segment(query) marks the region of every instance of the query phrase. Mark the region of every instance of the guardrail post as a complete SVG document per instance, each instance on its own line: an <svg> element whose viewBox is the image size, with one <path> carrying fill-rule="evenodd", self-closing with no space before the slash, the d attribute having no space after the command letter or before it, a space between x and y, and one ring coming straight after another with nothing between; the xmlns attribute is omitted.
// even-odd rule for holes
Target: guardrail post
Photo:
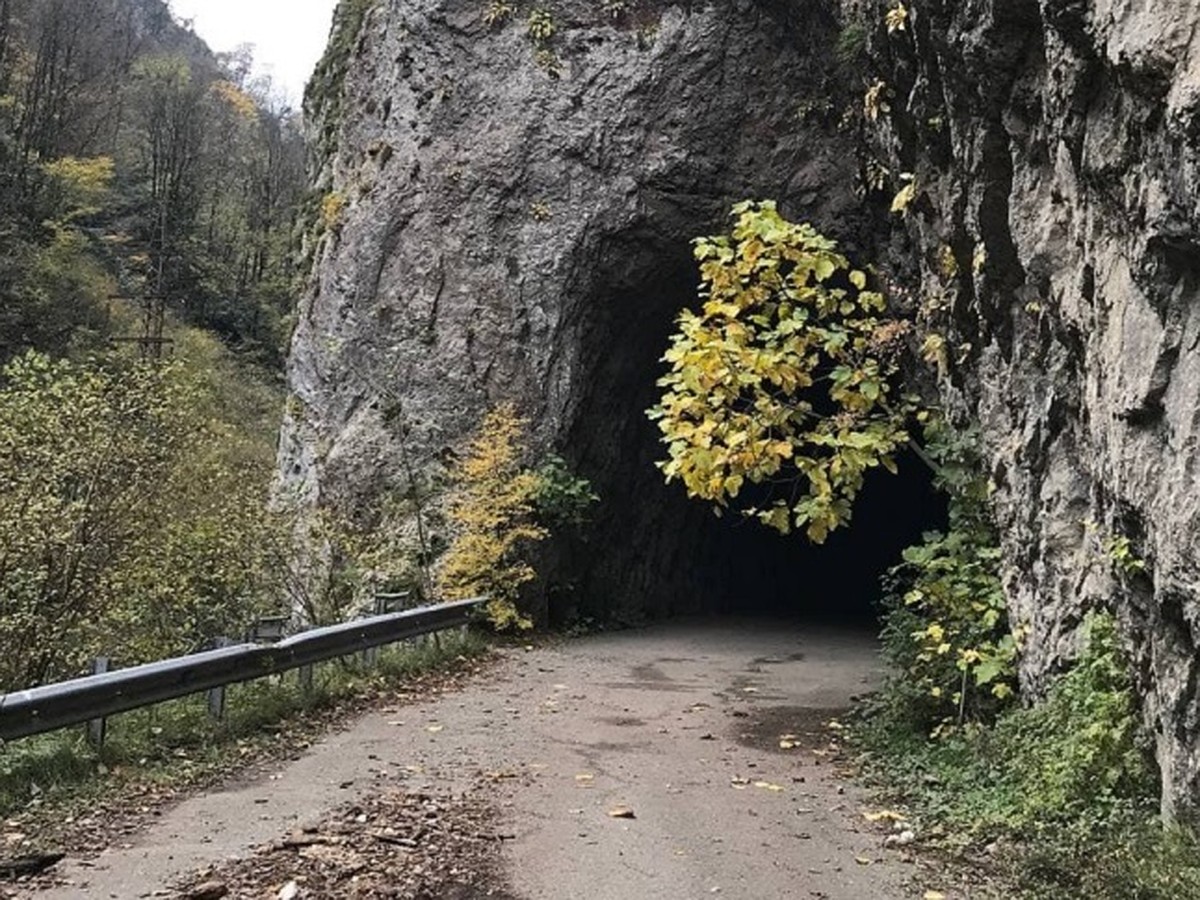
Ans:
<svg viewBox="0 0 1200 900"><path fill-rule="evenodd" d="M87 723L87 736L90 743L97 749L102 748L106 737L107 723L106 719L102 717L91 720ZM104 673L109 670L110 661L108 657L97 657L92 661L91 674L96 675Z"/></svg>
<svg viewBox="0 0 1200 900"><path fill-rule="evenodd" d="M382 611L383 613L396 612L402 611L408 607L412 594L411 590L401 592L387 592L376 594L377 600L382 600L384 604Z"/></svg>
<svg viewBox="0 0 1200 900"><path fill-rule="evenodd" d="M314 669L313 665L305 665L298 668L298 681L302 691L306 697L312 694L313 690L313 683Z"/></svg>
<svg viewBox="0 0 1200 900"><path fill-rule="evenodd" d="M379 616L385 614L388 610L388 597L382 594L376 593L373 600L373 616ZM378 647L370 647L362 651L362 660L365 667L373 667L377 664L379 652Z"/></svg>
<svg viewBox="0 0 1200 900"><path fill-rule="evenodd" d="M226 686L222 685L208 689L207 696L208 710L211 718L219 722L224 720L226 703ZM219 637L214 642L214 649L221 649L233 645L234 641L226 637Z"/></svg>
<svg viewBox="0 0 1200 900"><path fill-rule="evenodd" d="M247 633L246 640L253 643L260 643L264 642L277 643L284 637L287 622L286 618L273 616L258 619L250 628Z"/></svg>

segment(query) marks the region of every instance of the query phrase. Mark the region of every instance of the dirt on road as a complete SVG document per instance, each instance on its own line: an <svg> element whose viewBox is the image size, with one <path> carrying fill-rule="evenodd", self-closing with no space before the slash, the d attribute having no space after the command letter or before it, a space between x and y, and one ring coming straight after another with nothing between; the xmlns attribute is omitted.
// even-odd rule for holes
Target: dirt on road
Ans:
<svg viewBox="0 0 1200 900"><path fill-rule="evenodd" d="M91 861L62 864L60 886L30 894L39 900L175 896L178 884L208 881L234 897L514 897L523 900L692 900L696 898L865 900L922 897L919 872L896 851L883 849L883 833L865 819L868 801L837 773L836 730L828 725L879 677L876 649L869 633L778 622L720 620L684 622L569 641L548 648L506 650L502 663L458 694L373 713L257 780L191 799L167 811L139 836ZM389 890L377 876L381 867L396 874ZM338 857L355 862L338 870Z"/></svg>

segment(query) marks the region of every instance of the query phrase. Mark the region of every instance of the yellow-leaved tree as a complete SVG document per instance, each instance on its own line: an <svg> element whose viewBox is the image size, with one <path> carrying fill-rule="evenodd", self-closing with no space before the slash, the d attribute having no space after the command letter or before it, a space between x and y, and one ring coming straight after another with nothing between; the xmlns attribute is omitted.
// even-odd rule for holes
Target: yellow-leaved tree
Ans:
<svg viewBox="0 0 1200 900"><path fill-rule="evenodd" d="M681 480L691 496L714 502L719 509L740 501L743 512L784 533L802 528L816 544L851 518L852 505L868 470L879 466L895 471L894 453L910 439L905 427L912 405L896 397L894 382L905 325L883 317L886 301L880 292L868 289L868 274L852 267L833 242L808 225L787 221L772 202L745 202L735 206L732 232L695 241L701 276L701 311L683 310L665 360L671 369L659 382L665 393L649 414L659 425L670 457L660 465L668 481Z"/></svg>
<svg viewBox="0 0 1200 900"><path fill-rule="evenodd" d="M549 532L535 521L535 500L542 482L539 475L522 467L523 440L526 423L511 403L502 403L486 415L453 473L454 487L448 506L448 515L457 532L440 566L438 581L441 594L448 599L488 596L487 613L495 628L531 628L532 622L518 610L517 603L521 586L537 577L533 568L521 555L526 547L545 538Z"/></svg>

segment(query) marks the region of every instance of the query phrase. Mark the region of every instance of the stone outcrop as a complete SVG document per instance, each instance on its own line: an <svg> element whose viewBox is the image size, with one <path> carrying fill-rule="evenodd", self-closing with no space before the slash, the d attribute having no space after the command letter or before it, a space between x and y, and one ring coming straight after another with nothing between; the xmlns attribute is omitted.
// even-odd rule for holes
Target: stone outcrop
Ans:
<svg viewBox="0 0 1200 900"><path fill-rule="evenodd" d="M1032 628L1022 664L1023 681L1036 692L1075 649L1080 621L1089 609L1106 608L1117 612L1134 653L1147 716L1156 738L1167 812L1200 802L1200 709L1197 705L1200 563L1200 350L1200 4L1187 0L1153 3L1118 0L921 0L910 4L908 28L887 35L879 4L853 11L869 19L890 114L880 116L876 138L890 165L914 172L919 190L906 221L924 271L922 295L948 305L940 320L953 351L947 399L980 422L991 464L1012 617Z"/></svg>
<svg viewBox="0 0 1200 900"><path fill-rule="evenodd" d="M833 116L803 118L808 104L828 96L836 19L820 5L731 0L709 3L553 4L553 36L540 47L528 35L526 7L508 21L488 25L483 0L347 0L335 42L349 57L326 61L308 96L316 133L332 155L321 162L318 183L336 217L315 248L316 272L301 309L290 362L291 400L280 456L284 482L310 498L352 509L402 475L401 453L436 469L492 403L513 398L532 421L537 446L563 450L605 500L586 545L573 551L586 565L557 561L580 597L603 597L608 610L657 613L699 608L696 597L718 591L745 540L660 481L654 427L645 417L673 317L695 294L690 239L724 226L731 203L748 197L777 197L787 209L844 236L867 232L854 187L852 144Z"/></svg>
<svg viewBox="0 0 1200 900"><path fill-rule="evenodd" d="M712 525L710 516L658 482L653 430L643 417L672 315L693 293L688 239L719 227L731 200L764 196L883 260L919 295L949 348L943 393L949 407L979 421L992 473L1013 619L1032 628L1021 668L1024 686L1036 693L1078 648L1078 627L1089 609L1115 609L1132 648L1162 771L1167 812L1195 808L1200 792L1200 603L1200 483L1200 151L1200 0L910 0L905 30L887 33L884 0L797 3L736 1L554 4L554 37L535 46L523 17L489 26L480 0L345 0L363 16L343 41L314 122L329 153L318 171L329 217L296 333L290 369L294 397L281 448L281 476L310 499L351 508L398 477L402 452L436 469L492 402L512 397L533 420L538 446L564 449L607 501L586 547L564 550L556 562L584 597L604 596L609 608L665 612L693 608L690 599L736 581L735 559L787 570L785 560ZM869 131L879 165L916 176L916 196L890 240L851 189L859 177L854 145L837 120L875 82L879 103ZM848 73L830 51L862 34L870 68Z"/></svg>

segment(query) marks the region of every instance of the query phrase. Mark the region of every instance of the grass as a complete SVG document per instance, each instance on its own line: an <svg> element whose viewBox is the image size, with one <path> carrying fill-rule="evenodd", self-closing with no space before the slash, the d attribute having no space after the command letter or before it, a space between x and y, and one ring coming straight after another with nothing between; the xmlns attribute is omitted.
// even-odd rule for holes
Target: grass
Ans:
<svg viewBox="0 0 1200 900"><path fill-rule="evenodd" d="M1078 663L1054 685L1043 703L1003 713L993 726L968 726L933 740L926 729L896 713L906 704L890 702L886 691L855 726L851 735L862 753L864 775L893 801L904 805L925 845L952 851L953 858L975 865L1002 885L997 896L1005 898L1115 900L1200 900L1200 842L1189 828L1164 828L1158 821L1158 778L1113 623L1101 617L1092 621L1089 647Z"/></svg>
<svg viewBox="0 0 1200 900"><path fill-rule="evenodd" d="M450 633L435 641L405 644L381 650L374 666L367 668L358 657L324 664L315 670L311 692L303 691L294 672L228 687L225 718L219 722L209 717L205 695L196 695L109 718L105 745L97 750L86 739L82 728L57 731L0 746L0 820L16 816L53 817L70 807L89 805L132 785L171 787L201 783L283 748L291 752L315 738L338 713L370 699L413 678L483 652L488 643L474 633Z"/></svg>

